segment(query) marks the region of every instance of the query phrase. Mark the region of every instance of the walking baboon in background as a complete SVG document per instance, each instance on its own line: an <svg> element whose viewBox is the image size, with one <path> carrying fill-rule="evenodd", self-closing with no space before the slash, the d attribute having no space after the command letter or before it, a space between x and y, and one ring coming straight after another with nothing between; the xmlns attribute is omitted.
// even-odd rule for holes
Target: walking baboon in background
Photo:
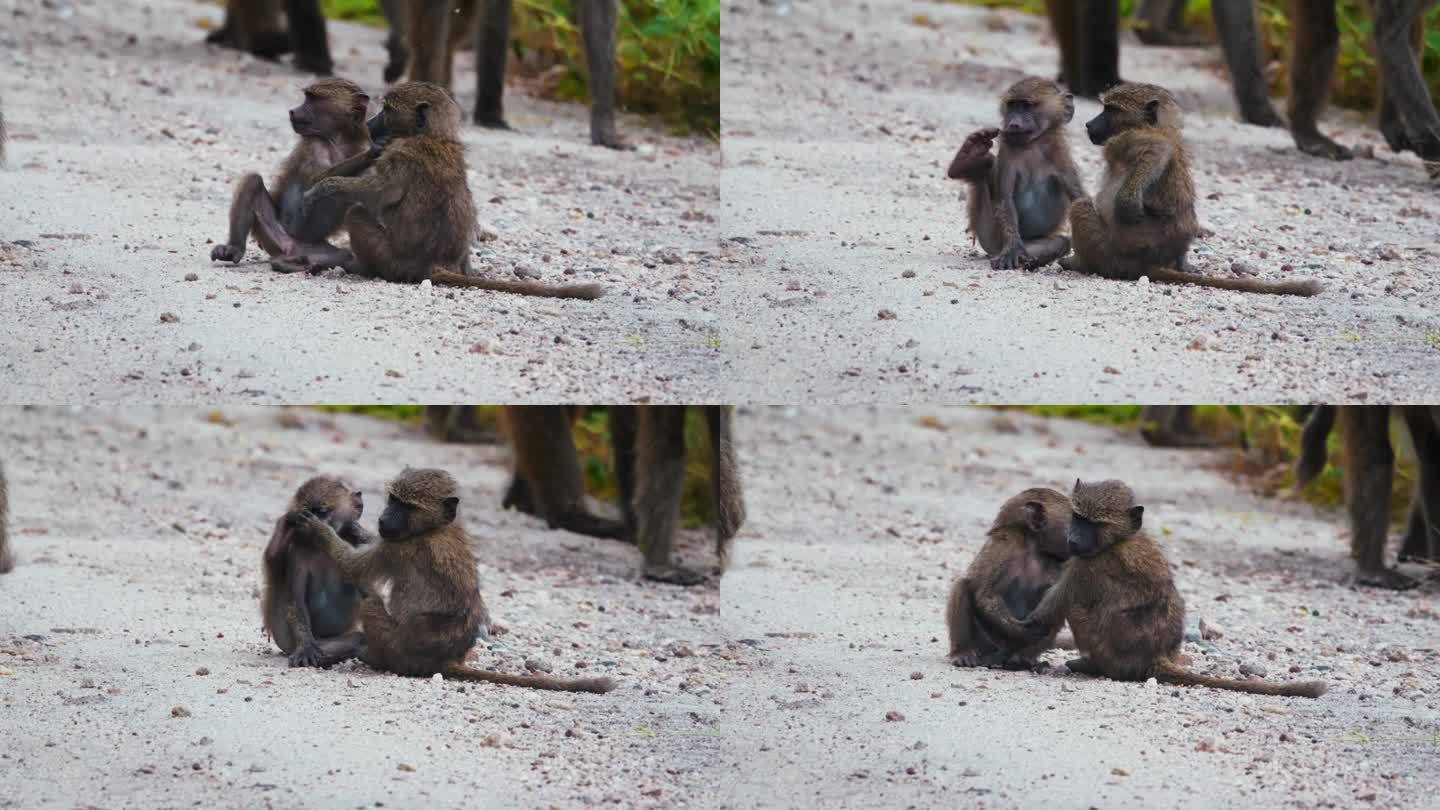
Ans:
<svg viewBox="0 0 1440 810"><path fill-rule="evenodd" d="M1189 30L1185 21L1186 0L1139 0L1133 14L1132 27L1137 37L1143 44L1164 47L1192 47L1206 45L1206 39Z"/></svg>
<svg viewBox="0 0 1440 810"><path fill-rule="evenodd" d="M508 58L512 0L403 0L405 7L400 9L398 0L389 0L382 5L393 32L397 27L405 30L407 50L391 49L385 75L387 82L398 78L397 58L408 56L409 80L451 86L453 54L465 35L470 32L477 13L476 2L482 2L476 36L477 95L474 122L488 128L511 129L503 114L504 77ZM619 149L630 148L615 128L616 71L615 41L619 10L617 0L579 0L575 3L587 66L591 97L591 143Z"/></svg>
<svg viewBox="0 0 1440 810"><path fill-rule="evenodd" d="M1389 436L1390 406L1342 406L1326 405L1315 408L1304 426L1296 466L1297 490L1315 478L1328 463L1327 437L1338 415L1342 433L1345 498L1351 533L1351 553L1357 565L1357 583L1396 590L1415 588L1420 582L1389 565L1387 552L1390 518L1390 503L1395 458ZM1400 406L1415 449L1418 473L1399 559L1440 561L1440 406Z"/></svg>
<svg viewBox="0 0 1440 810"><path fill-rule="evenodd" d="M1271 282L1256 279L1216 278L1187 272L1186 256L1199 228L1194 206L1195 192L1182 133L1182 113L1172 94L1157 85L1126 83L1113 88L1102 95L1103 111L1085 125L1092 143L1103 145L1106 167L1101 187L1094 198L1075 201L1069 213L1075 255L1060 260L1061 267L1113 279L1136 280L1144 276L1161 283L1184 283L1248 292L1310 296L1320 292L1320 285L1312 280Z"/></svg>
<svg viewBox="0 0 1440 810"><path fill-rule="evenodd" d="M1040 267L1062 257L1070 251L1070 239L1058 232L1064 227L1070 203L1086 195L1070 153L1064 126L1074 117L1073 97L1048 80L1028 77L1012 85L1001 98L1002 129L984 129L970 135L956 154L948 170L948 177L968 181L968 228L991 258L992 268ZM997 157L990 156L990 145L997 136L1003 137Z"/></svg>
<svg viewBox="0 0 1440 810"><path fill-rule="evenodd" d="M358 524L363 512L363 495L336 478L319 476L302 483L277 523L263 555L262 623L266 632L289 657L290 666L318 666L325 660L321 644L354 631L362 595L356 587L342 580L339 569L329 557L311 545L295 541L294 534L285 517L305 510L330 526L347 543L357 548L375 542L376 538Z"/></svg>
<svg viewBox="0 0 1440 810"><path fill-rule="evenodd" d="M0 573L7 573L13 570L15 559L9 544L8 527L8 490L3 465L0 465Z"/></svg>
<svg viewBox="0 0 1440 810"><path fill-rule="evenodd" d="M371 167L381 150L373 145L366 122L369 98L356 83L341 79L323 79L304 88L304 101L289 113L292 128L299 137L268 189L259 174L244 174L236 189L229 215L229 232L227 242L212 247L211 260L236 262L243 260L251 231L264 250L272 256L336 249L325 241L339 229L346 210L333 202L304 207L304 193L325 178L353 176Z"/></svg>
<svg viewBox="0 0 1440 810"><path fill-rule="evenodd" d="M1164 406L1152 405L1142 407L1139 428L1143 439L1152 446L1173 448L1190 447L1208 447L1214 444L1211 439L1194 428L1192 420L1194 406L1187 405L1177 406Z"/></svg>
<svg viewBox="0 0 1440 810"><path fill-rule="evenodd" d="M1033 643L1026 642L1023 622L1059 578L1063 561L1068 559L1067 532L1071 510L1069 498L1051 488L1030 488L1009 499L1001 508L987 534L986 541L964 575L953 582L947 602L946 621L950 643L949 659L958 666L1001 666L1018 669L1035 667L1038 655L1051 648L1064 621L1062 616L1053 622L1051 634Z"/></svg>
<svg viewBox="0 0 1440 810"><path fill-rule="evenodd" d="M604 693L616 686L609 678L564 679L545 675L518 675L475 669L465 663L479 632L491 622L480 590L471 538L458 521L458 484L444 470L407 468L387 486L387 503L378 525L381 542L356 549L344 541L327 521L308 511L290 512L285 524L299 531L297 541L314 543L335 562L345 580L367 592L361 608L363 631L320 643L326 666L353 656L375 668L406 676L427 677L438 673L449 679L489 682L551 690Z"/></svg>
<svg viewBox="0 0 1440 810"><path fill-rule="evenodd" d="M511 443L514 469L511 483L502 501L504 506L543 518L550 527L596 537L634 541L623 522L592 514L586 500L582 471L572 432L574 423L584 406L503 406L500 410L500 426ZM625 475L616 474L622 482L629 474L628 467Z"/></svg>
<svg viewBox="0 0 1440 810"><path fill-rule="evenodd" d="M1077 480L1071 498L1073 512L1066 541L1072 555L1058 580L1023 625L1028 643L1047 637L1062 618L1068 621L1081 657L1066 663L1072 671L1132 682L1153 677L1163 683L1217 688L1258 694L1318 697L1327 689L1323 682L1270 683L1256 680L1239 681L1195 674L1175 663L1183 641L1185 606L1171 575L1169 564L1157 544L1142 529L1144 507L1135 504L1133 492L1123 482L1115 480L1084 484Z"/></svg>
<svg viewBox="0 0 1440 810"><path fill-rule="evenodd" d="M480 409L472 405L427 405L424 412L425 430L431 437L444 442L463 443L497 443L502 439L496 420L482 417Z"/></svg>
<svg viewBox="0 0 1440 810"><path fill-rule="evenodd" d="M294 63L296 68L321 75L330 75L333 71L325 22L320 0L265 0L227 0L225 17L221 26L206 36L206 42L249 52L262 58L273 59L291 51L295 53ZM280 27L278 18L283 7L288 21L288 31Z"/></svg>

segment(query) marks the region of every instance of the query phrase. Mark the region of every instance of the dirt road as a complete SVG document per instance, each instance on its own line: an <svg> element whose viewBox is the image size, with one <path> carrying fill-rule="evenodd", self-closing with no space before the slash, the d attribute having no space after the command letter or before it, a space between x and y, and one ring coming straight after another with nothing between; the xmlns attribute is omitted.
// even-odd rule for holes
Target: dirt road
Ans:
<svg viewBox="0 0 1440 810"><path fill-rule="evenodd" d="M944 169L967 133L996 123L998 93L1025 74L1054 75L1057 57L1043 18L975 6L890 0L802 1L729 5L723 25L722 233L730 266L723 298L750 302L722 325L727 367L741 399L766 402L984 401L988 402L1427 401L1440 396L1440 277L1434 269L1440 258L1440 201L1414 155L1396 157L1358 116L1330 115L1323 127L1345 143L1373 146L1378 157L1335 164L1296 153L1287 132L1238 124L1218 49L1147 49L1127 35L1122 45L1122 76L1166 85L1180 94L1202 220L1215 234L1196 243L1191 260L1203 272L1228 276L1235 262L1264 278L1310 277L1328 288L1317 298L1300 299L1111 281L1059 271L993 271L965 232L961 183L944 179ZM1101 161L1080 126L1099 111L1096 102L1079 100L1070 139L1088 189L1094 190Z"/></svg>
<svg viewBox="0 0 1440 810"><path fill-rule="evenodd" d="M744 415L739 423L751 519L736 544L736 559L722 586L721 615L727 638L752 650L726 698L722 782L734 785L733 807L1102 807L1106 808L1421 807L1432 803L1440 781L1434 765L1440 724L1440 616L1436 588L1399 594L1351 587L1340 518L1295 502L1260 499L1214 471L1222 452L1149 450L1134 436L1087 424L978 410L851 408L775 409ZM949 584L972 560L1000 503L1028 486L1069 487L1080 478L1126 477L1135 487L1188 606L1186 650L1199 670L1236 678L1243 663L1274 679L1324 679L1331 689L1322 699L1274 698L1098 680L1056 672L1044 675L955 669L945 659L943 607ZM1198 642L1197 622L1222 627L1221 639ZM1073 652L1052 651L1045 659L1058 666Z"/></svg>
<svg viewBox="0 0 1440 810"><path fill-rule="evenodd" d="M515 134L464 127L472 187L482 225L498 238L476 245L473 265L507 279L517 273L551 282L598 281L610 291L598 302L555 302L494 293L435 290L354 279L279 275L270 271L254 244L239 267L210 262L211 243L224 239L231 191L241 173L259 171L268 178L294 139L286 115L308 78L289 67L204 45L201 22L219 23L221 8L188 0L132 2L0 0L0 93L11 134L8 167L0 172L0 340L8 349L0 363L0 382L10 402L142 401L164 403L265 402L697 400L719 398L714 212L718 204L719 148L705 139L669 137L628 116L620 124L641 149L623 154L588 145L588 107L539 101L512 82L504 102ZM382 92L383 30L332 21L329 33L339 75L359 81L377 100ZM456 66L458 100L468 110L474 99L473 59L466 52Z"/></svg>

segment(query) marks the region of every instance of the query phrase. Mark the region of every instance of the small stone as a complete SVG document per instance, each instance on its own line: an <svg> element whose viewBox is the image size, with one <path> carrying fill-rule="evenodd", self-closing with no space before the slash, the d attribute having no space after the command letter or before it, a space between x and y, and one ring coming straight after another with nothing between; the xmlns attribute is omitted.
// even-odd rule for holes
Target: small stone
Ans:
<svg viewBox="0 0 1440 810"><path fill-rule="evenodd" d="M879 310L877 317L880 320L895 320L898 316L891 310L887 308Z"/></svg>
<svg viewBox="0 0 1440 810"><path fill-rule="evenodd" d="M1258 271L1252 266L1246 263L1237 261L1232 263L1230 268L1231 272L1238 275L1253 276L1258 275Z"/></svg>
<svg viewBox="0 0 1440 810"><path fill-rule="evenodd" d="M205 667L200 667L194 672L198 676L206 676L210 674L210 670Z"/></svg>
<svg viewBox="0 0 1440 810"><path fill-rule="evenodd" d="M1158 685L1157 679L1153 677L1146 679L1143 685L1145 689L1152 689Z"/></svg>
<svg viewBox="0 0 1440 810"><path fill-rule="evenodd" d="M198 281L199 278L198 274L192 272L185 275L184 280L188 282Z"/></svg>
<svg viewBox="0 0 1440 810"><path fill-rule="evenodd" d="M430 279L425 279L417 286L422 293L427 293L431 291L433 285Z"/></svg>
<svg viewBox="0 0 1440 810"><path fill-rule="evenodd" d="M886 712L884 720L887 722L896 722L903 721L906 719L903 713L896 710L890 710Z"/></svg>
<svg viewBox="0 0 1440 810"><path fill-rule="evenodd" d="M161 323L179 323L179 317L168 311L162 313L159 319Z"/></svg>
<svg viewBox="0 0 1440 810"><path fill-rule="evenodd" d="M1216 751L1216 745L1213 738L1206 738L1201 740L1195 745L1194 750L1202 752L1212 752Z"/></svg>
<svg viewBox="0 0 1440 810"><path fill-rule="evenodd" d="M914 278L916 275L915 271L911 270L906 270L902 272L902 278Z"/></svg>
<svg viewBox="0 0 1440 810"><path fill-rule="evenodd" d="M1248 662L1242 662L1239 666L1239 670L1242 674L1259 678L1265 677L1267 673L1267 669L1258 663Z"/></svg>
<svg viewBox="0 0 1440 810"><path fill-rule="evenodd" d="M552 665L541 659L527 658L524 662L526 669L533 672L542 672L549 673L553 671Z"/></svg>
<svg viewBox="0 0 1440 810"><path fill-rule="evenodd" d="M1199 621L1199 633L1202 640L1216 640L1224 637L1224 630L1218 626L1208 623L1203 617Z"/></svg>
<svg viewBox="0 0 1440 810"><path fill-rule="evenodd" d="M910 673L910 680L921 680L924 676L922 672L917 671Z"/></svg>
<svg viewBox="0 0 1440 810"><path fill-rule="evenodd" d="M170 711L172 718L184 718L192 716L190 711L184 706L176 705Z"/></svg>
<svg viewBox="0 0 1440 810"><path fill-rule="evenodd" d="M415 772L416 770L415 766L405 763L399 763L397 766L397 770L405 772Z"/></svg>
<svg viewBox="0 0 1440 810"><path fill-rule="evenodd" d="M1128 770L1119 767L1111 768L1111 774L1117 776L1126 776L1130 775Z"/></svg>
<svg viewBox="0 0 1440 810"><path fill-rule="evenodd" d="M432 683L442 683L444 679L441 673L436 672L432 675L431 679Z"/></svg>

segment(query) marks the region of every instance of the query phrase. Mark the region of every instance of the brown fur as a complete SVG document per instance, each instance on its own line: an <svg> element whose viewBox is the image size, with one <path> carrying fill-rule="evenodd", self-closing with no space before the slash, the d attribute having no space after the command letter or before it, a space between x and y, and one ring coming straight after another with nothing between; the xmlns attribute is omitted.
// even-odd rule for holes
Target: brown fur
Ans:
<svg viewBox="0 0 1440 810"><path fill-rule="evenodd" d="M1151 405L1142 407L1140 418L1140 432L1144 440L1151 446L1175 448L1213 446L1214 442L1207 436L1196 430L1191 422L1194 406L1188 405L1166 406Z"/></svg>
<svg viewBox="0 0 1440 810"><path fill-rule="evenodd" d="M380 152L373 148L365 120L369 98L355 83L341 79L323 79L305 87L303 104L290 111L292 126L300 138L282 163L268 190L259 174L247 174L239 181L230 211L228 241L211 249L211 260L237 262L243 259L252 230L261 247L272 256L303 251L335 250L324 241L338 231L344 211L334 206L318 206L307 212L301 211L305 192L326 177L355 175L370 167Z"/></svg>
<svg viewBox="0 0 1440 810"><path fill-rule="evenodd" d="M0 464L0 573L7 573L14 569L15 559L9 544L8 527L8 491L3 466Z"/></svg>
<svg viewBox="0 0 1440 810"><path fill-rule="evenodd" d="M459 108L446 90L431 83L405 82L385 94L382 111L369 123L373 137L389 141L370 173L356 177L333 177L320 181L304 195L304 211L311 211L317 206L336 205L347 211L343 222L350 235L351 251L288 257L284 264L292 270L337 264L356 274L402 283L418 283L428 279L437 285L468 287L546 297L596 299L604 292L598 284L552 286L536 282L494 280L466 275L476 219L473 200L466 179L465 149L459 138Z"/></svg>
<svg viewBox="0 0 1440 810"><path fill-rule="evenodd" d="M1252 279L1220 279L1186 272L1186 258L1191 243L1200 231L1194 205L1195 191L1188 164L1188 155L1181 132L1183 115L1173 96L1162 87L1144 84L1122 84L1103 94L1104 111L1086 125L1092 141L1104 145L1105 175L1095 200L1076 200L1069 212L1074 248L1074 258L1061 261L1062 267L1114 279L1135 280L1148 275L1153 281L1196 285L1249 292L1309 296L1322 289L1316 281L1269 282Z"/></svg>
<svg viewBox="0 0 1440 810"><path fill-rule="evenodd" d="M587 505L581 468L572 433L573 425L582 408L578 406L502 406L499 413L501 429L511 443L514 469L511 484L502 505L544 518L551 529L560 529L591 536L632 541L623 522L594 515Z"/></svg>
<svg viewBox="0 0 1440 810"><path fill-rule="evenodd" d="M1052 81L1029 77L1012 85L1000 99L1001 128L983 129L970 135L952 160L947 173L950 178L966 180L969 185L968 204L969 232L976 237L996 268L1041 267L1070 252L1070 239L1060 234L1066 223L1066 210L1073 201L1086 196L1073 161L1064 128L1074 115L1073 98ZM997 157L989 155L992 141L1003 135Z"/></svg>
<svg viewBox="0 0 1440 810"><path fill-rule="evenodd" d="M608 678L566 679L542 675L516 675L475 669L464 664L478 634L488 628L491 620L480 592L471 538L457 520L458 486L449 473L439 469L406 469L389 484L386 508L379 522L381 542L356 550L344 542L327 523L308 513L291 513L286 520L337 562L344 578L367 592L362 608L363 631L327 648L327 664L355 655L372 667L408 676L426 677L437 673L455 680L482 681L550 690L603 693L612 690L616 684Z"/></svg>
<svg viewBox="0 0 1440 810"><path fill-rule="evenodd" d="M263 629L290 658L291 666L314 666L322 662L321 642L353 632L361 603L356 589L341 582L338 567L326 555L306 544L296 543L283 515L277 522L262 559L263 588L261 607ZM286 514L307 511L318 516L349 544L359 546L375 542L375 538L358 525L364 506L361 494L335 478L321 476L306 481L291 498Z"/></svg>
<svg viewBox="0 0 1440 810"><path fill-rule="evenodd" d="M1060 577L1025 623L1027 638L1041 639L1061 617L1067 619L1082 657L1066 663L1071 670L1121 680L1142 680L1152 677L1163 683L1210 687L1257 694L1317 697L1327 689L1323 682L1274 683L1231 680L1192 673L1174 662L1183 641L1185 606L1172 578L1169 564L1158 545L1142 530L1143 508L1135 504L1133 492L1123 482L1113 480L1087 484L1077 481L1071 497L1073 513L1068 542L1073 555Z"/></svg>
<svg viewBox="0 0 1440 810"><path fill-rule="evenodd" d="M952 584L946 609L951 661L958 666L1001 665L1011 669L1035 667L1037 656L1054 645L1055 637L1064 623L1063 615L1052 621L1050 634L1032 643L1024 638L1023 621L1058 579L1064 559L1070 557L1065 538L1071 510L1069 498L1052 489L1032 488L1013 496L1003 505L988 532L986 541L966 572Z"/></svg>
<svg viewBox="0 0 1440 810"><path fill-rule="evenodd" d="M296 68L323 75L331 75L333 68L320 0L251 0L227 0L225 18L221 26L207 35L206 42L245 51L266 59L273 59L294 50ZM289 30L279 24L279 16L282 10L287 14Z"/></svg>

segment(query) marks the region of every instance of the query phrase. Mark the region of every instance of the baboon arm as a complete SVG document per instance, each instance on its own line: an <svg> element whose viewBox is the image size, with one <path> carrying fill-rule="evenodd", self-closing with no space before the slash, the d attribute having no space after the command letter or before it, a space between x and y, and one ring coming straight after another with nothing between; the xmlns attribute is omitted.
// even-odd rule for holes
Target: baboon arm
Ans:
<svg viewBox="0 0 1440 810"><path fill-rule="evenodd" d="M1115 214L1117 221L1127 224L1139 223L1147 213L1154 215L1173 215L1174 211L1164 211L1152 205L1146 208L1146 194L1160 180L1174 156L1174 148L1170 141L1163 138L1137 137L1128 148L1131 159L1130 169L1115 198Z"/></svg>
<svg viewBox="0 0 1440 810"><path fill-rule="evenodd" d="M379 542L379 536L365 529L357 522L352 521L344 526L340 534L341 538L357 548L373 545Z"/></svg>
<svg viewBox="0 0 1440 810"><path fill-rule="evenodd" d="M1022 638L1025 634L1024 622L1013 617L992 582L992 587L976 591L974 598L976 610L983 614L985 620L991 627L1012 638Z"/></svg>
<svg viewBox="0 0 1440 810"><path fill-rule="evenodd" d="M1018 172L1013 168L1008 168L999 179L998 198L996 205L996 211L1004 238L1006 249L1020 242L1018 226L1018 215L1014 200L1016 186L1018 181Z"/></svg>
<svg viewBox="0 0 1440 810"><path fill-rule="evenodd" d="M263 562L267 569L274 575L284 576L286 559L290 549L290 531L286 524L286 519L283 515L277 522L270 539L263 553Z"/></svg>
<svg viewBox="0 0 1440 810"><path fill-rule="evenodd" d="M1088 198L1082 181L1076 168L1073 164L1061 165L1056 174L1061 184L1062 190L1067 196L1070 202L1080 199Z"/></svg>
<svg viewBox="0 0 1440 810"><path fill-rule="evenodd" d="M1057 582L1046 592L1041 601L1025 620L1025 628L1033 634L1037 625L1049 632L1049 627L1058 623L1065 615L1068 610L1071 570L1067 567Z"/></svg>
<svg viewBox="0 0 1440 810"><path fill-rule="evenodd" d="M297 649L313 645L314 639L306 594L309 571L303 565L290 580L290 605L287 612L297 641Z"/></svg>
<svg viewBox="0 0 1440 810"><path fill-rule="evenodd" d="M372 212L379 212L396 204L404 197L405 191L401 183L383 183L377 173L358 177L329 177L316 183L304 195L302 206L302 219L308 218L312 209L328 199L343 209L355 204L360 204Z"/></svg>
<svg viewBox="0 0 1440 810"><path fill-rule="evenodd" d="M366 150L343 160L333 165L322 173L316 178L316 183L334 177L354 177L369 169L376 161L382 152L382 147L373 146Z"/></svg>
<svg viewBox="0 0 1440 810"><path fill-rule="evenodd" d="M306 512L295 517L306 532L307 538L331 558L337 565L344 580L360 588L370 590L379 565L379 555L383 547L383 543L368 545L360 549L351 548L327 523Z"/></svg>

